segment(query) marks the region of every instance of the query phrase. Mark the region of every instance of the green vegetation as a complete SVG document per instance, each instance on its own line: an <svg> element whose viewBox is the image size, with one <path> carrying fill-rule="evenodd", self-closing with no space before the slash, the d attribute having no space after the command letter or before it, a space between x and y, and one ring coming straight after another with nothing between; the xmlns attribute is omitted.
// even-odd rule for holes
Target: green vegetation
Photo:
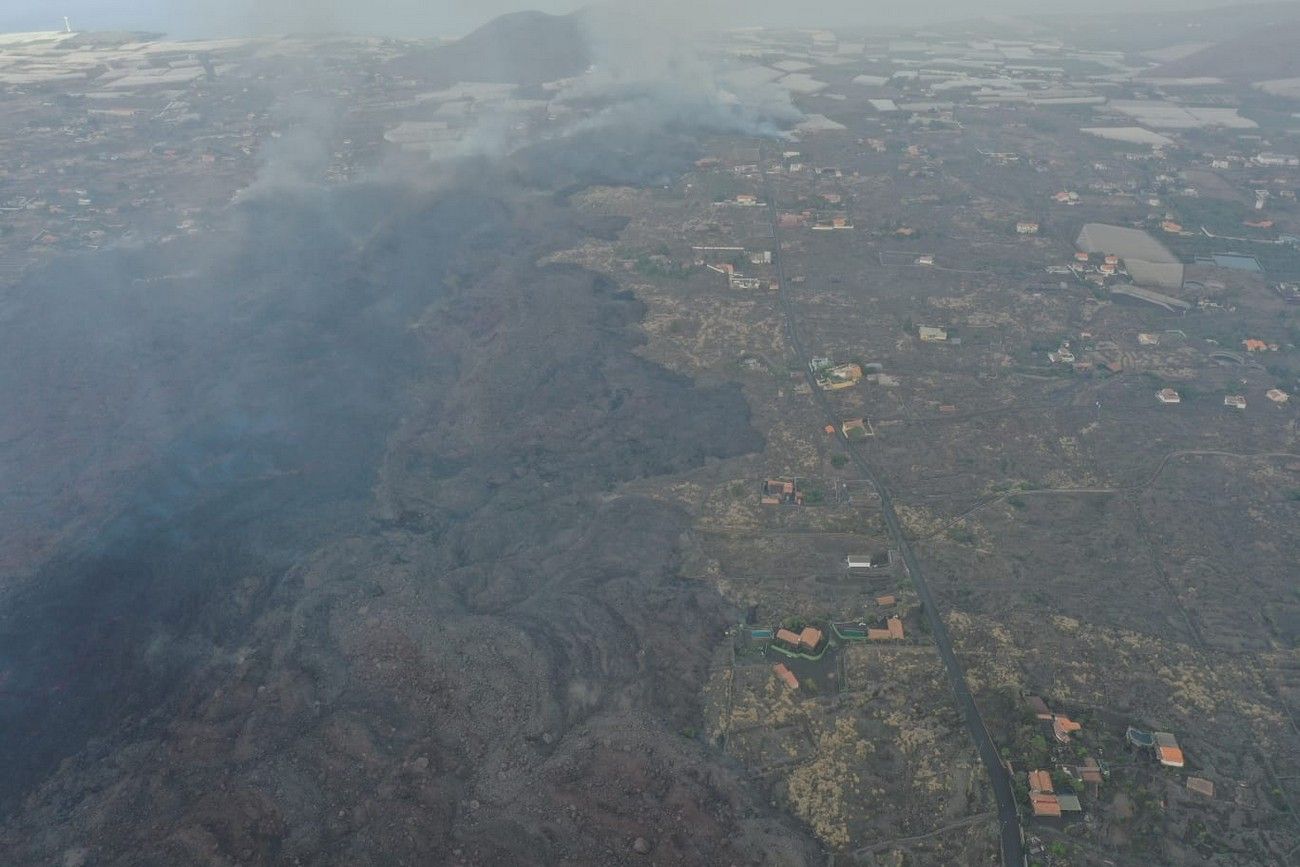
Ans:
<svg viewBox="0 0 1300 867"><path fill-rule="evenodd" d="M948 530L947 535L949 539L958 544L965 545L974 545L976 541L974 534L968 529L955 527Z"/></svg>
<svg viewBox="0 0 1300 867"><path fill-rule="evenodd" d="M1066 336L1062 334L1058 334L1036 339L1030 345L1030 351L1036 353L1042 353L1053 352L1060 347Z"/></svg>
<svg viewBox="0 0 1300 867"><path fill-rule="evenodd" d="M848 463L848 459L845 455L837 454L831 457L830 461L833 467L838 468L844 467Z"/></svg>
<svg viewBox="0 0 1300 867"><path fill-rule="evenodd" d="M706 198L712 201L722 201L734 198L734 196L743 191L740 181L731 174L717 173L706 173L698 179L697 185Z"/></svg>
<svg viewBox="0 0 1300 867"><path fill-rule="evenodd" d="M1180 198L1178 208L1180 221L1189 231L1198 229L1203 225L1212 231L1231 235L1244 236L1243 220L1256 218L1249 206L1241 202L1207 197Z"/></svg>
<svg viewBox="0 0 1300 867"><path fill-rule="evenodd" d="M648 254L640 254L634 261L635 271L643 276L682 280L689 276L692 269L687 265L675 263L661 256Z"/></svg>

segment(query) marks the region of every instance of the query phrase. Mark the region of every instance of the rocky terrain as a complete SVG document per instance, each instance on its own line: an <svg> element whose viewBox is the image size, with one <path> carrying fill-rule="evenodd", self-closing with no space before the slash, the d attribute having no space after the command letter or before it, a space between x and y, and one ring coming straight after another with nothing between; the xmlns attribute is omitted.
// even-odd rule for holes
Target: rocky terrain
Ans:
<svg viewBox="0 0 1300 867"><path fill-rule="evenodd" d="M692 548L688 518L671 505L619 491L621 485L762 447L737 388L677 376L633 353L642 305L609 280L572 266L538 266L547 252L609 228L576 219L551 191L492 178L422 191L373 184L256 198L235 210L220 244L101 254L39 273L4 323L7 360L24 375L5 386L5 415L25 422L3 445L35 504L64 521L11 570L0 642L6 776L0 858L7 863L130 864L373 864L458 863L805 863L817 851L807 838L754 799L738 773L691 736L711 649L733 615L712 589L681 577ZM47 495L56 477L80 491L80 509ZM76 384L96 398L70 408L60 396ZM143 290L161 280L175 284L164 300Z"/></svg>

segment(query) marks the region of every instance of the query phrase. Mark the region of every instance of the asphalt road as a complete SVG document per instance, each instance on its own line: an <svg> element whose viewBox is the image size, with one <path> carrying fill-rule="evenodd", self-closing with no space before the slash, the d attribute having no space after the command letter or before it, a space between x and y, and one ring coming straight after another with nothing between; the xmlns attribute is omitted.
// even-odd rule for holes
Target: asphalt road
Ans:
<svg viewBox="0 0 1300 867"><path fill-rule="evenodd" d="M991 781L997 803L1002 861L1004 867L1021 867L1024 863L1022 832L1010 777L980 715L967 683L964 672L952 648L951 639L914 553L903 532L890 494L875 469L843 435L839 434L848 455L863 477L869 480L879 495L882 511L892 544L901 554L916 587L932 636L944 665L961 714ZM767 203L774 248L775 268L779 282L779 300L786 325L787 338L799 359L803 362L805 375L817 403L828 423L839 427L840 421L824 391L818 388L812 373L807 366L810 356L799 336L797 318L788 294L788 284L784 271L779 229L779 212L765 168L766 146L760 146L760 169L763 173L763 192Z"/></svg>

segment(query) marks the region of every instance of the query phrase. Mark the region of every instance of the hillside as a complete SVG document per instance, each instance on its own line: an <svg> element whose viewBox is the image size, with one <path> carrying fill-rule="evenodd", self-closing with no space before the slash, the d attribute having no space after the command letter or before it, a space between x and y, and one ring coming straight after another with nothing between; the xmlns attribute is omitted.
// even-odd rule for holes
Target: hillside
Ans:
<svg viewBox="0 0 1300 867"><path fill-rule="evenodd" d="M473 81L511 83L529 85L566 77L582 72L591 63L581 18L578 14L559 16L539 12L527 11L501 16L453 43L406 55L393 63L402 74L448 81Z"/></svg>
<svg viewBox="0 0 1300 867"><path fill-rule="evenodd" d="M1294 77L1300 74L1300 56L1295 47L1300 41L1300 7L1290 18L1210 46L1189 56L1161 65L1150 71L1146 76L1159 78L1214 77L1232 81L1259 81Z"/></svg>

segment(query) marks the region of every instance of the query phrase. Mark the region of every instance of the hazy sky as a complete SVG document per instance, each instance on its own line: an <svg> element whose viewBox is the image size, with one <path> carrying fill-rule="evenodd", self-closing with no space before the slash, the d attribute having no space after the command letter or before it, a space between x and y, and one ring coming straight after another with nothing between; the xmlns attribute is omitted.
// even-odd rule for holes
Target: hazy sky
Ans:
<svg viewBox="0 0 1300 867"><path fill-rule="evenodd" d="M181 36L213 36L255 32L282 32L292 30L333 30L417 36L460 35L503 12L531 9L563 13L585 4L579 0L0 0L0 31L60 28L65 14L77 29L155 29ZM808 26L854 23L908 23L1004 13L1155 10L1238 5L1248 0L991 0L907 0L820 0L814 5L777 0L644 0L638 6L676 6L686 15L693 15L702 7L736 24L802 24Z"/></svg>

